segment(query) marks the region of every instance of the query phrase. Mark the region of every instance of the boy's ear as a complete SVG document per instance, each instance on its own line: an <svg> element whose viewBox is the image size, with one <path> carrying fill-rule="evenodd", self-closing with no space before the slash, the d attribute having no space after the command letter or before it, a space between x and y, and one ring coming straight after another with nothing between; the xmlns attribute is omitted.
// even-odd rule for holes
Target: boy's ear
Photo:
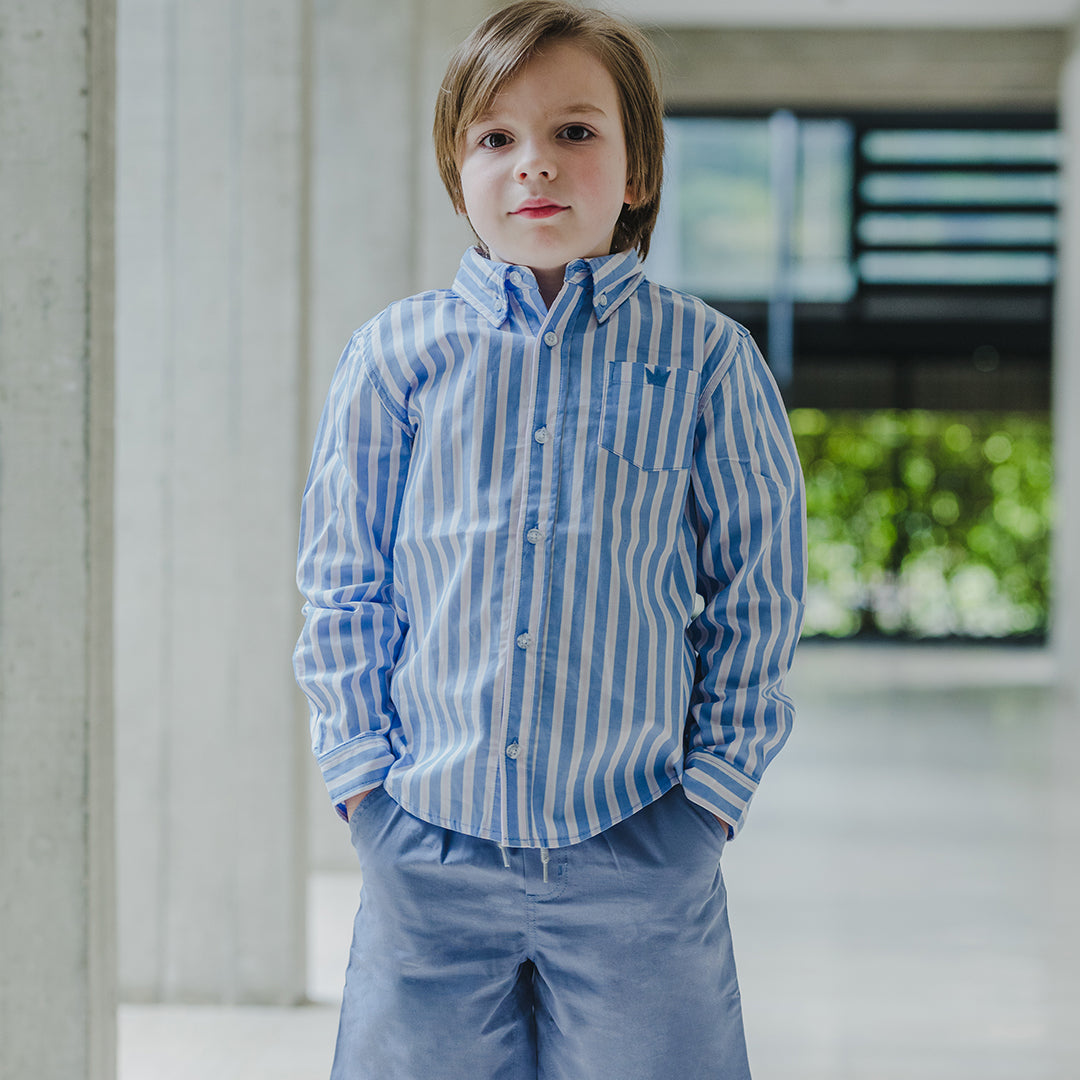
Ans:
<svg viewBox="0 0 1080 1080"><path fill-rule="evenodd" d="M624 204L632 210L639 201L639 198L636 186L628 182L624 195Z"/></svg>

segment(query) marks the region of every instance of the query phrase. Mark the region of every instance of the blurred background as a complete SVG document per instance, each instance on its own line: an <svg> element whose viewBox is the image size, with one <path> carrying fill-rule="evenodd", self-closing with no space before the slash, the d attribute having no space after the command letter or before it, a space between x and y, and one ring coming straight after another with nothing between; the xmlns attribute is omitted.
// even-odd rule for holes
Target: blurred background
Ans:
<svg viewBox="0 0 1080 1080"><path fill-rule="evenodd" d="M2 579L5 950L0 1061L14 1076L113 1076L126 1080L316 1077L328 1071L360 873L307 750L307 715L289 666L300 614L293 578L299 497L322 398L350 332L393 299L449 283L471 234L452 213L430 151L431 107L449 52L496 3L477 0L132 0L76 5L0 8L0 207L6 220L0 272ZM606 6L644 25L660 56L668 112L665 196L647 268L654 279L695 293L751 328L784 392L807 480L811 582L806 631L790 682L800 720L725 862L752 1062L757 1080L1069 1080L1079 1074L1080 715L1077 710L1080 584L1071 554L1080 513L1080 180L1080 2L1054 0L620 0ZM35 1048L54 1041L41 987L72 979L70 1065L50 1074ZM86 622L75 665L63 660L64 626L49 609L72 598ZM70 283L74 346L56 344L59 281ZM53 802L74 791L78 814L41 820L41 788ZM52 910L63 879L38 870L70 863L70 907ZM72 426L48 401L73 394ZM94 262L105 229L116 259ZM47 918L71 928L53 941Z"/></svg>

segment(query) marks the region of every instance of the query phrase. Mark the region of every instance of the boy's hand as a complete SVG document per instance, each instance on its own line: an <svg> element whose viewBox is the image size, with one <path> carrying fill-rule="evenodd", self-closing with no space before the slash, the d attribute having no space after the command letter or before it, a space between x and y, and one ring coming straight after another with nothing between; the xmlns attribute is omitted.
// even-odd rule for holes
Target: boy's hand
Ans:
<svg viewBox="0 0 1080 1080"><path fill-rule="evenodd" d="M347 816L350 820L355 809L366 796L370 794L372 789L371 790L350 797L345 800L345 807Z"/></svg>

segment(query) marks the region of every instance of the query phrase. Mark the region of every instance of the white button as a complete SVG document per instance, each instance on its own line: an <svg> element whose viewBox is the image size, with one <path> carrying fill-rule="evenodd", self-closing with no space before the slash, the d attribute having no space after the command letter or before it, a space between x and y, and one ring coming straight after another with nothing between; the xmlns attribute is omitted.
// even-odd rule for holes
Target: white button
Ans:
<svg viewBox="0 0 1080 1080"><path fill-rule="evenodd" d="M547 442L549 438L549 433L546 427L542 427L534 433L534 438L536 442L543 444Z"/></svg>
<svg viewBox="0 0 1080 1080"><path fill-rule="evenodd" d="M512 271L509 276L510 281L514 286L519 287L522 285L523 279L521 274L517 271Z"/></svg>
<svg viewBox="0 0 1080 1080"><path fill-rule="evenodd" d="M600 306L606 306L607 302L607 298L605 293L600 293L597 298L597 301Z"/></svg>
<svg viewBox="0 0 1080 1080"><path fill-rule="evenodd" d="M548 331L544 337L544 343L550 347L555 347L558 342L558 337L556 333L552 331Z"/></svg>
<svg viewBox="0 0 1080 1080"><path fill-rule="evenodd" d="M533 544L539 544L543 539L543 533L537 528L531 528L527 534L527 540Z"/></svg>
<svg viewBox="0 0 1080 1080"><path fill-rule="evenodd" d="M517 647L523 650L527 650L532 643L532 639L528 633L520 634L516 640Z"/></svg>
<svg viewBox="0 0 1080 1080"><path fill-rule="evenodd" d="M506 754L509 758L514 759L518 757L520 750L519 744L516 740L506 746Z"/></svg>

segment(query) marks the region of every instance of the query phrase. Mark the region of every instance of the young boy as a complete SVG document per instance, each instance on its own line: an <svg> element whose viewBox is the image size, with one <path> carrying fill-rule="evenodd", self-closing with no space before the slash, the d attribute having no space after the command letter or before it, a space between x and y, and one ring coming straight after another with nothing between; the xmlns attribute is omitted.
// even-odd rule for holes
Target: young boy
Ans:
<svg viewBox="0 0 1080 1080"><path fill-rule="evenodd" d="M332 1077L389 1080L669 1080L735 1080L749 1076L719 857L740 826L764 768L786 739L793 710L780 688L799 633L804 582L803 489L783 405L748 333L698 300L649 283L640 267L657 214L662 170L662 114L642 38L612 17L555 0L525 0L487 18L452 58L436 109L435 138L440 170L456 210L466 215L480 243L465 254L453 287L395 303L352 336L329 391L303 504L299 582L307 601L295 669L312 707L313 745L333 800L348 821L364 874Z"/></svg>

